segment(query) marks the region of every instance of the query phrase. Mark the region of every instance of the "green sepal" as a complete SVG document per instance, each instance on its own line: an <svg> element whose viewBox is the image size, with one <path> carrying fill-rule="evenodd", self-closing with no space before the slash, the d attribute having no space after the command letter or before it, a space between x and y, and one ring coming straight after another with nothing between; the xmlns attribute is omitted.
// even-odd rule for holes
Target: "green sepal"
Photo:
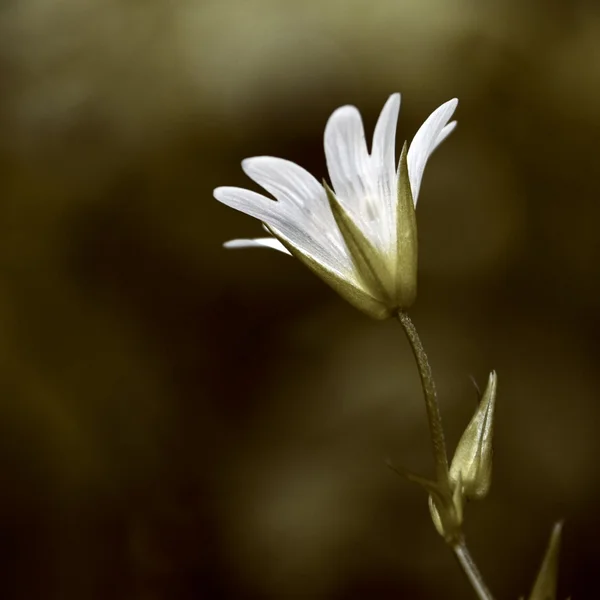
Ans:
<svg viewBox="0 0 600 600"><path fill-rule="evenodd" d="M448 486L415 474L405 469L394 466L388 459L387 466L399 475L423 488L429 494L428 503L433 524L438 532L448 543L453 544L461 537L461 527L463 518L462 503L462 497L459 486L454 488L451 497Z"/></svg>
<svg viewBox="0 0 600 600"><path fill-rule="evenodd" d="M396 299L399 307L405 309L410 307L416 299L417 287L418 247L416 213L409 177L407 159L407 143L405 142L402 149L399 164L397 215L397 252L396 275Z"/></svg>
<svg viewBox="0 0 600 600"><path fill-rule="evenodd" d="M429 497L429 508L431 517L434 525L439 534L443 537L448 544L452 545L458 542L462 538L463 506L463 497L461 491L460 481L453 489L451 498L439 485L436 494L432 493Z"/></svg>
<svg viewBox="0 0 600 600"><path fill-rule="evenodd" d="M559 554L563 523L564 522L560 521L554 525L543 560L529 598L529 600L556 600L558 573Z"/></svg>
<svg viewBox="0 0 600 600"><path fill-rule="evenodd" d="M469 424L465 430L457 446L451 465L449 473L450 479L454 484L458 483L459 477L462 483L462 492L467 499L483 499L487 494L491 484L493 448L493 428L497 380L496 372L492 371L489 376L488 383L480 402Z"/></svg>
<svg viewBox="0 0 600 600"><path fill-rule="evenodd" d="M342 277L338 274L328 269L301 250L292 244L266 224L263 224L266 230L283 244L291 254L311 270L343 298L356 308L367 314L369 316L376 319L385 319L391 316L392 311L388 306L362 289L361 288L359 282L352 282Z"/></svg>
<svg viewBox="0 0 600 600"><path fill-rule="evenodd" d="M393 276L390 270L389 265L381 251L374 247L362 231L354 222L342 205L331 188L323 180L323 184L335 220L352 258L357 271L364 282L367 289L372 290L372 295L378 298L392 309L396 307Z"/></svg>
<svg viewBox="0 0 600 600"><path fill-rule="evenodd" d="M401 467L396 466L388 459L385 464L393 471L402 477L413 483L417 484L424 488L429 493L436 493L441 492L441 488L438 483L411 472Z"/></svg>

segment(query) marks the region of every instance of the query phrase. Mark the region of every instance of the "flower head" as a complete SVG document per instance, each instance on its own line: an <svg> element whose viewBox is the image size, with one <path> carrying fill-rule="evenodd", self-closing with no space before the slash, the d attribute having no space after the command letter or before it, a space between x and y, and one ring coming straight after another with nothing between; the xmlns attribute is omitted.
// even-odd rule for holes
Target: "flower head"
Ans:
<svg viewBox="0 0 600 600"><path fill-rule="evenodd" d="M361 115L353 105L336 109L327 122L324 138L325 152L332 189L326 184L322 185L302 167L284 159L266 156L245 159L241 164L245 173L276 199L238 187L220 187L214 190L215 199L262 221L272 237L229 241L225 247L269 247L296 256L353 305L375 318L384 318L411 305L416 295L416 272L417 250L415 208L426 163L430 155L454 128L455 122L448 123L457 105L457 99L450 100L434 111L419 129L407 152L405 145L398 165L395 155L397 121L400 105L400 94L393 94L385 104L376 124L371 151L368 151Z"/></svg>

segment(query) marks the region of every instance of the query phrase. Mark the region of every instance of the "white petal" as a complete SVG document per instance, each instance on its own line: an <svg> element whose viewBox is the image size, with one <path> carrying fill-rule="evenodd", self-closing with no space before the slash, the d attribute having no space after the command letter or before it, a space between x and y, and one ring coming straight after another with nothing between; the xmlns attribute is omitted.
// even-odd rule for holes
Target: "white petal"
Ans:
<svg viewBox="0 0 600 600"><path fill-rule="evenodd" d="M363 125L359 111L353 106L347 105L335 110L326 124L324 139L327 166L334 191L341 201L356 205L364 200L368 191L368 180L370 176L370 166Z"/></svg>
<svg viewBox="0 0 600 600"><path fill-rule="evenodd" d="M436 141L435 145L434 150L453 132L456 127L457 123L455 120L446 125L443 129L439 135Z"/></svg>
<svg viewBox="0 0 600 600"><path fill-rule="evenodd" d="M213 194L216 199L230 207L256 218L282 233L296 244L303 245L307 243L306 238L310 237L306 231L305 225L295 212L281 203L246 189L234 187L219 187L214 190Z"/></svg>
<svg viewBox="0 0 600 600"><path fill-rule="evenodd" d="M401 98L399 93L395 93L390 96L383 108L378 119L375 129L373 139L373 144L371 154L373 162L381 166L383 173L388 177L390 172L395 181L396 164L395 157L396 136L397 124Z"/></svg>
<svg viewBox="0 0 600 600"><path fill-rule="evenodd" d="M299 226L307 236L319 243L331 253L338 260L346 260L347 250L332 213L323 186L307 171L291 161L273 157L263 156L245 159L242 163L243 168L247 175L278 199L277 204L285 210L287 219ZM273 223L278 231L298 245L295 236L279 224ZM310 254L309 248L305 248Z"/></svg>
<svg viewBox="0 0 600 600"><path fill-rule="evenodd" d="M214 189L213 195L216 199L230 207L256 218L273 228L274 227L295 243L301 245L306 243L307 234L304 230L304 224L293 211L281 203L246 189L225 186Z"/></svg>
<svg viewBox="0 0 600 600"><path fill-rule="evenodd" d="M354 267L345 247L340 245L338 241L341 237L337 228L330 230L326 228L316 230L311 220L303 219L295 208L267 198L250 190L234 187L219 187L214 190L213 194L216 199L225 204L260 220L268 225L278 237L282 238L325 267L343 276L349 276L353 271Z"/></svg>
<svg viewBox="0 0 600 600"><path fill-rule="evenodd" d="M452 129L446 130L447 124L458 104L458 99L452 99L442 105L434 111L422 125L413 139L408 152L408 167L413 197L416 204L425 167L430 155L437 146L449 134Z"/></svg>
<svg viewBox="0 0 600 600"><path fill-rule="evenodd" d="M267 238L241 239L231 240L223 244L225 248L238 248L261 247L270 248L284 253L290 255L290 253L280 241L272 237Z"/></svg>
<svg viewBox="0 0 600 600"><path fill-rule="evenodd" d="M270 193L282 203L288 205L292 205L307 211L328 209L328 203L324 189L320 183L307 171L295 163L284 159L267 156L260 156L246 159L242 161L242 168L248 176Z"/></svg>
<svg viewBox="0 0 600 600"><path fill-rule="evenodd" d="M395 166L388 170L386 162L393 162L393 140L399 105L399 95L392 95L384 107L378 122L374 139L374 157L368 154L363 125L360 114L354 106L345 106L336 110L328 120L325 131L325 150L329 174L337 198L356 224L372 243L383 252L388 252L392 246L395 233L395 222L392 207L395 201Z"/></svg>
<svg viewBox="0 0 600 600"><path fill-rule="evenodd" d="M397 181L395 153L397 124L401 98L399 92L390 96L383 108L376 124L371 155L371 175L374 179L375 190L372 190L380 204L378 214L379 241L383 250L394 247L396 243L397 193Z"/></svg>
<svg viewBox="0 0 600 600"><path fill-rule="evenodd" d="M283 212L277 202L255 192L241 188L229 186L224 186L216 188L213 192L213 195L216 199L224 204L269 224L280 221Z"/></svg>

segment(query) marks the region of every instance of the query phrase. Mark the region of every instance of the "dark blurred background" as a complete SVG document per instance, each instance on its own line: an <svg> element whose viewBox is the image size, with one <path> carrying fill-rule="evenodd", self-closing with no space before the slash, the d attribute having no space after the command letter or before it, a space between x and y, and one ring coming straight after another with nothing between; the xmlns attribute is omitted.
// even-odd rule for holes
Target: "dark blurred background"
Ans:
<svg viewBox="0 0 600 600"><path fill-rule="evenodd" d="M399 144L442 102L457 95L459 127L428 165L419 202L420 288L414 315L437 377L451 450L477 403L471 376L483 386L492 367L499 373L494 482L488 500L468 506L466 525L472 551L498 599L528 593L554 520L566 518L559 597L598 598L599 401L600 307L599 177L600 115L600 11L597 3L569 0L480 2L475 0L179 0L4 0L0 8L0 599L157 600L309 598L347 600L370 598L472 598L472 593L430 522L424 493L387 470L384 459L427 474L432 464L417 373L398 323L372 321L348 305L292 258L268 250L224 251L226 239L261 235L260 224L215 202L211 192L216 185L248 185L239 163L246 156L270 154L297 161L320 178L326 173L321 138L328 115L341 104L357 104L369 134L389 93L402 91Z"/></svg>

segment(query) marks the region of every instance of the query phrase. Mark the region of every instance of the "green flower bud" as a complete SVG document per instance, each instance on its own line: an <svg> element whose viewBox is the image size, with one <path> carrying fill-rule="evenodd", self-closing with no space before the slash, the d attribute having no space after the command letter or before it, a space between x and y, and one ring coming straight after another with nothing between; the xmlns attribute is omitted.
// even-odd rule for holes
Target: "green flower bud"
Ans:
<svg viewBox="0 0 600 600"><path fill-rule="evenodd" d="M493 424L497 382L497 375L493 370L490 374L487 386L477 409L459 442L449 472L451 482L456 486L460 480L461 492L465 498L474 499L483 499L487 494L491 485Z"/></svg>
<svg viewBox="0 0 600 600"><path fill-rule="evenodd" d="M529 600L556 600L556 596L558 573L558 561L563 522L562 521L555 524L547 547L545 555L529 598Z"/></svg>

